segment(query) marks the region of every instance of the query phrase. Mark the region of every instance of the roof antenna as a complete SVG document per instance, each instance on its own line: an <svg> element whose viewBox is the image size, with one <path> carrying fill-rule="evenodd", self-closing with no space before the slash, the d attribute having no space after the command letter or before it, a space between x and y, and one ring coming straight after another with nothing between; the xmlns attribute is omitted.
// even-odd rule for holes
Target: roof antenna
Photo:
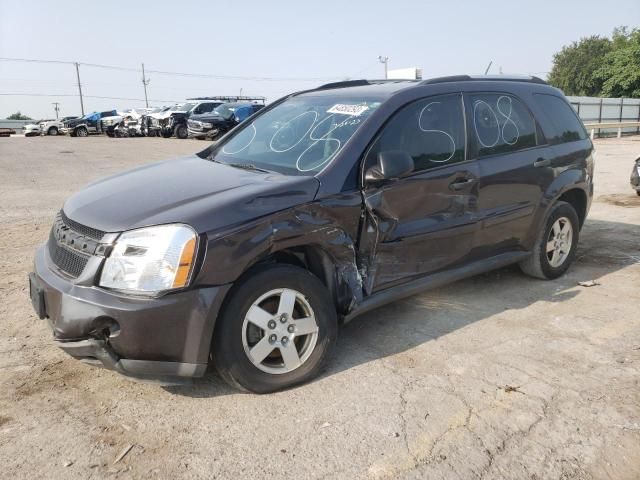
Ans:
<svg viewBox="0 0 640 480"><path fill-rule="evenodd" d="M487 75L492 65L492 61L490 61L485 70L484 75Z"/></svg>

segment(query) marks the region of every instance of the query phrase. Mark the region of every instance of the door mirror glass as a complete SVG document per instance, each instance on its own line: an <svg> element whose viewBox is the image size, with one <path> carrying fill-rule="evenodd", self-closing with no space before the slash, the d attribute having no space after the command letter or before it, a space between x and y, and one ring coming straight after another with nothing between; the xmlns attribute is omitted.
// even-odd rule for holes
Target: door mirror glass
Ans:
<svg viewBox="0 0 640 480"><path fill-rule="evenodd" d="M365 182L368 184L380 184L393 179L399 178L410 173L414 170L414 162L412 157L405 151L394 150L392 151L386 151L378 153L378 158L377 165L369 168L365 173Z"/></svg>

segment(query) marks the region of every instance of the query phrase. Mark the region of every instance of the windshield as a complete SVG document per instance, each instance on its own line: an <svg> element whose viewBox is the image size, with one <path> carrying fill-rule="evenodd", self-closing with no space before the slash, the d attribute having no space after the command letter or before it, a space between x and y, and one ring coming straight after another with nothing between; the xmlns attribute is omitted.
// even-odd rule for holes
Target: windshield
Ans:
<svg viewBox="0 0 640 480"><path fill-rule="evenodd" d="M227 119L231 118L235 109L234 105L224 104L217 107L213 110L213 113L220 115L222 118Z"/></svg>
<svg viewBox="0 0 640 480"><path fill-rule="evenodd" d="M185 103L187 104L179 105L177 105L170 110L184 112L191 110L194 106L196 104L190 103Z"/></svg>
<svg viewBox="0 0 640 480"><path fill-rule="evenodd" d="M251 165L263 169L291 175L313 175L329 164L360 126L381 103L377 101L371 101L360 97L303 96L290 98L241 128L234 136L212 151L209 158L222 163Z"/></svg>

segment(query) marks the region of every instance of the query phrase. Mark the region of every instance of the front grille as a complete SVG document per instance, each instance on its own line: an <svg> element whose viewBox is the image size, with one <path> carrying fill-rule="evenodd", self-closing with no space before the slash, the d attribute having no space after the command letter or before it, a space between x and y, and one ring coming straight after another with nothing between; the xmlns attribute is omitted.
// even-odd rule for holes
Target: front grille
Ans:
<svg viewBox="0 0 640 480"><path fill-rule="evenodd" d="M80 277L85 268L92 253L95 253L98 246L98 242L103 238L105 232L78 223L68 218L61 210L56 217L50 235L48 243L48 248L49 254L54 265L60 270L74 278Z"/></svg>
<svg viewBox="0 0 640 480"><path fill-rule="evenodd" d="M50 256L53 262L58 268L72 277L77 278L83 271L89 259L89 255L83 255L78 252L73 251L57 244L52 232L49 238L48 247Z"/></svg>
<svg viewBox="0 0 640 480"><path fill-rule="evenodd" d="M82 235L86 236L95 240L101 240L106 233L103 231L86 226L72 220L67 217L61 209L59 214L61 221L67 226L74 231Z"/></svg>

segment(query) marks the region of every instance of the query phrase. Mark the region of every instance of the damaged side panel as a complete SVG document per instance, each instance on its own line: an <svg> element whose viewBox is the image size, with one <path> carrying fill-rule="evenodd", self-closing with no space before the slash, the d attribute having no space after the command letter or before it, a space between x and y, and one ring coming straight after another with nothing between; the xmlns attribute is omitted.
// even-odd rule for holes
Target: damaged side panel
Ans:
<svg viewBox="0 0 640 480"><path fill-rule="evenodd" d="M477 223L478 177L478 167L475 160L447 167L429 170L401 179L379 188L372 188L365 191L366 218L363 224L360 244L364 267L367 272L365 288L368 294L450 267L466 259L471 250ZM462 187L451 188L461 182Z"/></svg>
<svg viewBox="0 0 640 480"><path fill-rule="evenodd" d="M270 214L219 235L214 232L207 232L206 261L195 280L198 285L221 285L233 282L254 265L268 259L279 252L295 252L312 259L316 265L324 264L330 278L322 278L336 299L338 311L344 315L363 300L362 279L358 270L356 245L362 208L362 198L359 191L337 195ZM322 262L323 257L328 261Z"/></svg>

